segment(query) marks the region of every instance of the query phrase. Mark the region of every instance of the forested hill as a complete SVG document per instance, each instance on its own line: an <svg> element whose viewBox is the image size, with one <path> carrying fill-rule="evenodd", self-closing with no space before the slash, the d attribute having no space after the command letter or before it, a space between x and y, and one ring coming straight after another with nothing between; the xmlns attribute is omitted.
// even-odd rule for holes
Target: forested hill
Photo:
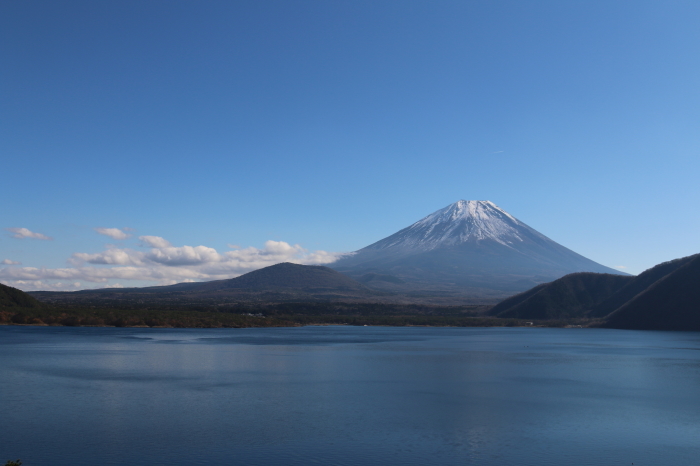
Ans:
<svg viewBox="0 0 700 466"><path fill-rule="evenodd" d="M642 293L655 283L682 267L689 262L700 256L700 255L694 255L673 260L659 264L647 270L635 277L616 293L612 295L593 308L590 313L590 317L605 317L618 309L636 296Z"/></svg>
<svg viewBox="0 0 700 466"><path fill-rule="evenodd" d="M28 308L39 308L42 306L40 302L26 293L18 289L6 285L0 284L0 310L5 309Z"/></svg>
<svg viewBox="0 0 700 466"><path fill-rule="evenodd" d="M495 316L509 318L540 319L556 319L586 316L587 311L613 294L632 281L635 277L598 273L582 272L567 275L555 281L538 286L528 291L507 299L498 304L491 309L490 314Z"/></svg>
<svg viewBox="0 0 700 466"><path fill-rule="evenodd" d="M635 277L592 273L574 273L549 283L543 284L503 301L492 308L489 314L502 318L533 319L564 319L579 318L605 321L602 325L613 328L675 330L700 330L700 253L657 265Z"/></svg>
<svg viewBox="0 0 700 466"><path fill-rule="evenodd" d="M694 255L691 260L654 283L608 316L606 326L614 328L700 331L700 255Z"/></svg>

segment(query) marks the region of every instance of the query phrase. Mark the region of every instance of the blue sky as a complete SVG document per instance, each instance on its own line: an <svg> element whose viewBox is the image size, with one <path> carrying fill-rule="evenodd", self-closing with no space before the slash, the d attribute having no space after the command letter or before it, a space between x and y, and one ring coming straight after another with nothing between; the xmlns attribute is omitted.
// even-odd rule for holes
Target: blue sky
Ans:
<svg viewBox="0 0 700 466"><path fill-rule="evenodd" d="M155 284L227 277L283 259L325 264L336 252L356 251L459 199L488 199L548 237L600 263L636 274L662 261L700 252L700 85L700 2L629 1L473 2L428 1L120 2L0 2L0 141L2 213L0 229L0 281L24 289L66 289ZM95 228L119 228L124 233L99 234ZM36 239L18 227L50 238Z"/></svg>

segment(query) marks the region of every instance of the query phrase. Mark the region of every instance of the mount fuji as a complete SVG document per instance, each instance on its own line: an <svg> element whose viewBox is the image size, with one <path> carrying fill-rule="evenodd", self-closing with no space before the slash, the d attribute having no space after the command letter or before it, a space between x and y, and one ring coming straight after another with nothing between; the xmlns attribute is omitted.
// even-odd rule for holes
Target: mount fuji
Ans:
<svg viewBox="0 0 700 466"><path fill-rule="evenodd" d="M358 280L371 288L419 295L466 296L488 298L501 298L530 288L538 284L551 281L573 272L594 272L627 275L581 256L548 238L514 217L490 201L472 201L460 200L375 243L343 257L329 266Z"/></svg>

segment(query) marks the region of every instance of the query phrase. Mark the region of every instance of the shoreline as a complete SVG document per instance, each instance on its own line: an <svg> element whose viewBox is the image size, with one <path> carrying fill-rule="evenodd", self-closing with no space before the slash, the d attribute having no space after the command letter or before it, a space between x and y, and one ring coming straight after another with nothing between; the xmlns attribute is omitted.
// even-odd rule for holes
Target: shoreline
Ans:
<svg viewBox="0 0 700 466"><path fill-rule="evenodd" d="M471 325L465 323L461 325L447 324L441 325L437 324L393 324L383 323L353 324L345 322L317 322L311 321L303 323L291 321L288 325L260 325L236 326L214 325L206 326L198 325L194 326L174 325L120 325L98 324L73 325L57 323L26 323L0 322L0 326L37 327L63 327L86 328L133 328L156 329L211 329L234 328L286 328L312 326L343 326L366 327L414 327L437 328L558 328L575 329L600 328L600 325L576 325L566 324L559 321L549 321L532 325L526 323L494 322L490 325L482 322L475 322Z"/></svg>

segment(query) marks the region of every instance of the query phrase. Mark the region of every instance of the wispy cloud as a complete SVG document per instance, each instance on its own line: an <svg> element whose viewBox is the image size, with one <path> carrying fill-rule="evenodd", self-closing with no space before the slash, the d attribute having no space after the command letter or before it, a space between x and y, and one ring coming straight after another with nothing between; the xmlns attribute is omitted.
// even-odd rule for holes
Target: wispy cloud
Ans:
<svg viewBox="0 0 700 466"><path fill-rule="evenodd" d="M320 265L334 262L343 254L323 251L309 251L298 245L294 245L281 241L267 241L262 249L251 247L221 252L206 246L172 246L170 242L161 237L153 236L141 236L141 244L153 246L147 251L110 246L98 253L74 253L69 260L69 267L59 268L12 267L0 269L0 281L27 291L57 289L56 280L63 284L65 290L72 290L78 281L109 286L109 280L148 282L152 284L165 285L189 281L205 281L232 278L253 270L283 262L290 262L308 265Z"/></svg>
<svg viewBox="0 0 700 466"><path fill-rule="evenodd" d="M163 238L158 236L140 236L139 238L143 246L157 248L163 248L170 247L171 243Z"/></svg>
<svg viewBox="0 0 700 466"><path fill-rule="evenodd" d="M23 239L27 238L43 240L52 240L53 238L37 232L33 232L26 228L6 228L6 230L12 233L14 238Z"/></svg>
<svg viewBox="0 0 700 466"><path fill-rule="evenodd" d="M628 267L623 265L617 265L619 266L614 266L614 268L622 270L622 269L626 269Z"/></svg>
<svg viewBox="0 0 700 466"><path fill-rule="evenodd" d="M1 263L5 265L21 265L21 262L13 261L9 259L4 259Z"/></svg>
<svg viewBox="0 0 700 466"><path fill-rule="evenodd" d="M120 229L116 228L103 228L93 228L97 233L103 235L110 237L116 240L122 240L126 239L131 236L131 235Z"/></svg>

